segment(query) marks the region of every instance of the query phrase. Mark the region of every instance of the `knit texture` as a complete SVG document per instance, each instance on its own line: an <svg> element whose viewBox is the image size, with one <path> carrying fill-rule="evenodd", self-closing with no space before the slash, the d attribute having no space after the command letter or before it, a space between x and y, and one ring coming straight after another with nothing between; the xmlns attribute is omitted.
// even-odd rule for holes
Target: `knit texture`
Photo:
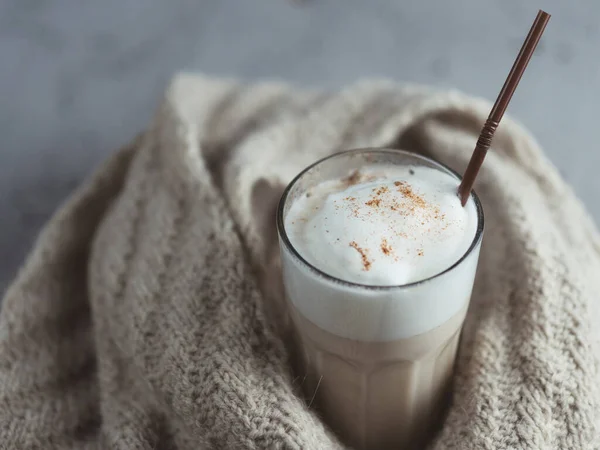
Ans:
<svg viewBox="0 0 600 450"><path fill-rule="evenodd" d="M427 154L462 172L491 105L455 92L433 92L425 88L382 82L359 83L336 94L303 91L272 83L247 86L231 81L184 75L174 80L151 126L129 146L116 153L50 220L4 299L0 322L0 449L337 449L342 447L299 396L300 384L288 365L274 210L284 186L305 166L340 149L379 146L402 148ZM477 278L458 359L452 406L431 447L435 449L600 449L599 335L600 237L581 204L527 133L507 117L500 126L476 185L486 213L486 228Z"/></svg>

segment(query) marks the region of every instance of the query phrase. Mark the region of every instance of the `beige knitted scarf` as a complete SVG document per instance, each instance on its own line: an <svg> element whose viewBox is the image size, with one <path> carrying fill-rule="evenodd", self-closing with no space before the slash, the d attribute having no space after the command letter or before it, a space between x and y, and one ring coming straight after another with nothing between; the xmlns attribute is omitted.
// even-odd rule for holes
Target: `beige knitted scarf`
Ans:
<svg viewBox="0 0 600 450"><path fill-rule="evenodd" d="M115 154L50 220L4 299L0 322L0 449L337 449L342 447L298 394L300 385L289 367L281 305L281 286L273 212L283 187L305 166L336 150L387 145L425 153L460 171L464 169L490 105L454 92L439 93L413 86L403 87L385 82L360 83L336 94L301 91L274 82L252 86L196 76L179 76L171 85L151 127L129 146ZM529 135L507 117L499 129L476 186L485 208L487 226L475 288L457 363L452 407L431 446L435 449L600 449L599 339L600 237L589 216Z"/></svg>

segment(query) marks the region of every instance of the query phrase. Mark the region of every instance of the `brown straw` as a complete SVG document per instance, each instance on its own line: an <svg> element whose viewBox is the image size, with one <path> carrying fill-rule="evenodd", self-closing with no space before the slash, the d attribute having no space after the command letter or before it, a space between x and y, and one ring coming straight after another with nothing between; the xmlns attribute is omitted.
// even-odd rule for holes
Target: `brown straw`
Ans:
<svg viewBox="0 0 600 450"><path fill-rule="evenodd" d="M550 18L550 14L540 10L528 34L507 78L483 127L477 142L473 153L458 190L458 193L463 207L466 203L470 194L476 177L482 165L483 161L490 146L495 132L504 114L516 88L532 56Z"/></svg>

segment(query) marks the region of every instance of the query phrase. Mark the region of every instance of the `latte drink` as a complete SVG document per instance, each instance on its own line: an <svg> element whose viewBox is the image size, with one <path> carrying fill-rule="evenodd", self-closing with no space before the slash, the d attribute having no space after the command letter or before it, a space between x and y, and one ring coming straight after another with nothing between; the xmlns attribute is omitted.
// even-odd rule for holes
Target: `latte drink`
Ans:
<svg viewBox="0 0 600 450"><path fill-rule="evenodd" d="M284 280L289 312L294 325L299 363L297 380L302 383L307 401L344 442L356 449L388 449L421 448L433 434L447 402L459 340L473 285L483 230L483 212L474 193L464 208L456 194L459 180L452 171L429 159L399 150L372 149L339 153L318 162L301 173L287 188L282 198L277 217Z"/></svg>

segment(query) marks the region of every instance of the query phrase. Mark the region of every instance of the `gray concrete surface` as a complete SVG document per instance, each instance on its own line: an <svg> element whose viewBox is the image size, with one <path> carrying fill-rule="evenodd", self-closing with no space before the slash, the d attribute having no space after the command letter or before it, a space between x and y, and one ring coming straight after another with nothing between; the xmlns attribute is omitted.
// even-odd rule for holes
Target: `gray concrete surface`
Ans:
<svg viewBox="0 0 600 450"><path fill-rule="evenodd" d="M519 0L306 0L302 1L280 0L0 0L0 291L13 276L40 227L56 207L99 161L146 124L170 76L180 70L196 70L217 75L231 75L246 79L277 78L304 85L333 88L362 77L376 76L457 88L493 101L539 6L554 14L544 39L508 111L533 131L552 159L586 203L596 219L600 219L598 164L600 159L596 138L598 130L596 107L600 105L600 3L596 0L550 0L534 2Z"/></svg>

